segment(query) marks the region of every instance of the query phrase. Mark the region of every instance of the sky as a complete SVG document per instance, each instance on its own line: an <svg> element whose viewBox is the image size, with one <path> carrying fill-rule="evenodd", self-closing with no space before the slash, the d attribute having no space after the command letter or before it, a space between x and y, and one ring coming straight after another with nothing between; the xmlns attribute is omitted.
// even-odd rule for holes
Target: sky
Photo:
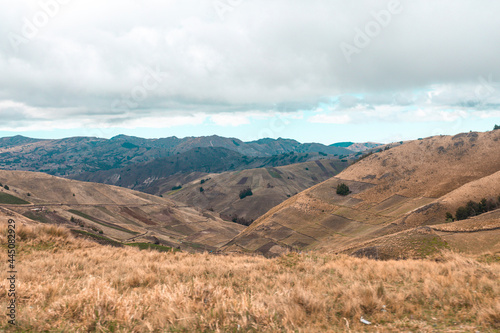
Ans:
<svg viewBox="0 0 500 333"><path fill-rule="evenodd" d="M119 0L0 0L0 136L22 135L41 138L84 136L110 137L121 134L151 138L220 135L249 141L268 137L329 144L342 141L392 142L442 134L491 130L500 120L500 2L463 0L406 1L390 0Z"/></svg>

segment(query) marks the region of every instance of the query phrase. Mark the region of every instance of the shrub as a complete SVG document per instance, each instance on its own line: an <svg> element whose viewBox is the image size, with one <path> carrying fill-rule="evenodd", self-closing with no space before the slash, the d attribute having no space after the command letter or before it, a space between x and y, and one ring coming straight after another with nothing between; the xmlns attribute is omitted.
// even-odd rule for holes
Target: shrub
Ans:
<svg viewBox="0 0 500 333"><path fill-rule="evenodd" d="M236 214L232 219L232 222L240 224L245 226L249 226L254 220L248 220L242 217L238 217Z"/></svg>
<svg viewBox="0 0 500 333"><path fill-rule="evenodd" d="M240 199L243 199L248 196L252 196L253 194L250 188L248 188L250 187L246 188L241 191L240 191L239 195Z"/></svg>
<svg viewBox="0 0 500 333"><path fill-rule="evenodd" d="M4 187L6 190L10 190L9 186L8 185L4 185Z"/></svg>
<svg viewBox="0 0 500 333"><path fill-rule="evenodd" d="M182 185L179 185L177 186L172 187L171 191L172 190L173 191L178 190L182 188Z"/></svg>
<svg viewBox="0 0 500 333"><path fill-rule="evenodd" d="M199 188L200 193L204 192L204 188L202 187Z"/></svg>
<svg viewBox="0 0 500 333"><path fill-rule="evenodd" d="M70 219L71 222L75 222L75 219L72 215Z"/></svg>
<svg viewBox="0 0 500 333"><path fill-rule="evenodd" d="M450 212L446 212L446 221L448 222L452 222L456 219L454 219L452 214Z"/></svg>
<svg viewBox="0 0 500 333"><path fill-rule="evenodd" d="M28 191L27 196L31 196L31 195Z"/></svg>
<svg viewBox="0 0 500 333"><path fill-rule="evenodd" d="M459 207L456 212L456 220L458 220L458 221L467 219L469 217L467 208L463 206L461 207Z"/></svg>
<svg viewBox="0 0 500 333"><path fill-rule="evenodd" d="M351 192L349 188L345 183L340 183L342 184L338 184L337 188L336 193L340 195L345 196L351 193Z"/></svg>
<svg viewBox="0 0 500 333"><path fill-rule="evenodd" d="M497 204L493 199L488 200L484 198L479 202L469 201L466 205L458 208L456 212L456 220L464 220L470 217L476 216L497 209L500 205L500 199ZM448 214L447 217L448 219Z"/></svg>

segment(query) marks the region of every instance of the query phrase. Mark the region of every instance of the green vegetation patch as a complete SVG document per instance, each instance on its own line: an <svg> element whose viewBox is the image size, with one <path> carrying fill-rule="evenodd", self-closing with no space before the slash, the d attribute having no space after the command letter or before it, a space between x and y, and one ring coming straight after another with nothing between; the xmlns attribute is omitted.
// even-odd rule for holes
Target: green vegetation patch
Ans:
<svg viewBox="0 0 500 333"><path fill-rule="evenodd" d="M180 250L170 247L156 244L146 243L128 243L127 246L137 247L141 250L155 250L161 252L176 252L180 251Z"/></svg>
<svg viewBox="0 0 500 333"><path fill-rule="evenodd" d="M103 226L114 229L120 231L135 235L140 234L137 232L135 232L122 227L109 224L101 222L95 218L89 215L77 210L71 209L69 212L89 220Z"/></svg>
<svg viewBox="0 0 500 333"><path fill-rule="evenodd" d="M81 230L72 229L71 232L75 234L85 236L97 241L101 244L109 245L117 247L123 247L123 244L121 243L101 235L98 235L94 234Z"/></svg>
<svg viewBox="0 0 500 333"><path fill-rule="evenodd" d="M281 179L282 178L280 174L276 171L272 169L267 169L267 170L272 177L275 178Z"/></svg>
<svg viewBox="0 0 500 333"><path fill-rule="evenodd" d="M435 236L431 238L430 237L413 239L409 243L415 248L419 255L425 258L440 251L444 249L450 249L448 243L439 237Z"/></svg>
<svg viewBox="0 0 500 333"><path fill-rule="evenodd" d="M239 195L240 199L244 199L246 197L251 196L253 195L253 191L252 193L251 188L247 187L249 188L246 188L240 191Z"/></svg>
<svg viewBox="0 0 500 333"><path fill-rule="evenodd" d="M497 253L493 254L485 254L479 257L478 260L478 261L483 262L489 264L496 263L500 263L500 253Z"/></svg>
<svg viewBox="0 0 500 333"><path fill-rule="evenodd" d="M14 196L7 193L0 192L0 204L10 204L21 205L30 204L30 202L28 202L20 198Z"/></svg>
<svg viewBox="0 0 500 333"><path fill-rule="evenodd" d="M340 183L342 184L338 184L336 191L336 193L342 196L346 196L351 193L350 189L349 188L345 183Z"/></svg>
<svg viewBox="0 0 500 333"><path fill-rule="evenodd" d="M484 198L479 202L470 201L464 206L458 208L456 212L456 217L454 218L450 212L447 212L445 216L447 221L453 222L455 219L459 221L467 219L471 217L480 215L484 213L498 209L500 206L500 195L497 200L495 199L488 199Z"/></svg>
<svg viewBox="0 0 500 333"><path fill-rule="evenodd" d="M27 212L23 214L22 215L32 220L38 221L42 223L49 223L51 222L44 214L29 212Z"/></svg>

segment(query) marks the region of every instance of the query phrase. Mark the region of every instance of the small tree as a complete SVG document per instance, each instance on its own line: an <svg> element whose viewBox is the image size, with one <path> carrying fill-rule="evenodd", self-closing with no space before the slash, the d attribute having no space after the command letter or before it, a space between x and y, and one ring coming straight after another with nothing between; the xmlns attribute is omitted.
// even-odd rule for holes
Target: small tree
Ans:
<svg viewBox="0 0 500 333"><path fill-rule="evenodd" d="M496 130L500 129L500 125L495 125L494 128L494 130Z"/></svg>
<svg viewBox="0 0 500 333"><path fill-rule="evenodd" d="M452 214L450 212L446 212L446 221L448 222L452 222L456 219L454 219Z"/></svg>
<svg viewBox="0 0 500 333"><path fill-rule="evenodd" d="M461 207L459 207L456 212L456 218L458 221L467 219L469 216L467 207L463 206Z"/></svg>
<svg viewBox="0 0 500 333"><path fill-rule="evenodd" d="M252 196L253 194L250 188L248 188L250 187L246 188L241 191L240 191L239 195L240 199L243 199L248 196Z"/></svg>
<svg viewBox="0 0 500 333"><path fill-rule="evenodd" d="M6 185L3 187L7 190L11 190L10 189L8 185Z"/></svg>
<svg viewBox="0 0 500 333"><path fill-rule="evenodd" d="M204 192L204 188L202 187L199 188L200 193Z"/></svg>
<svg viewBox="0 0 500 333"><path fill-rule="evenodd" d="M340 183L342 184L338 184L337 188L336 193L340 195L345 196L351 193L351 192L349 188L345 183Z"/></svg>

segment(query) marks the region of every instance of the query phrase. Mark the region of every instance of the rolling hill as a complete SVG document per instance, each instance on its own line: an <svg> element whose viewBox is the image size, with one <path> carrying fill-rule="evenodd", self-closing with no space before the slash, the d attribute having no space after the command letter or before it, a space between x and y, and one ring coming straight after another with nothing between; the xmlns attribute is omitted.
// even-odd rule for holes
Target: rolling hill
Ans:
<svg viewBox="0 0 500 333"><path fill-rule="evenodd" d="M209 209L220 214L222 218L247 225L252 222L272 208L294 195L337 174L348 166L348 161L343 162L337 159L324 159L279 167L261 168L215 174L207 174L188 183L183 183L182 189L171 191L173 182L160 180L156 181L151 184L150 190L154 190L153 194L162 194L177 201L186 203L191 206ZM240 192L248 188L252 189L252 195L240 199Z"/></svg>
<svg viewBox="0 0 500 333"><path fill-rule="evenodd" d="M373 149L384 145L382 144L371 142L360 143L348 142L340 142L331 145L329 146L335 147L339 147L347 149L356 152L362 152Z"/></svg>
<svg viewBox="0 0 500 333"><path fill-rule="evenodd" d="M84 235L103 242L117 245L131 243L155 243L159 245L184 249L188 251L207 250L215 250L242 231L243 227L238 224L221 220L215 213L192 208L168 199L109 185L82 182L60 178L40 173L17 171L0 171L0 182L3 186L0 190L0 206L4 212L11 212L39 222L61 224L69 227L80 235Z"/></svg>
<svg viewBox="0 0 500 333"><path fill-rule="evenodd" d="M221 148L251 157L269 157L282 154L297 153L320 153L334 155L348 155L354 152L341 147L332 147L315 143L302 144L294 140L286 139L266 139L250 142L244 142L238 139L217 136L177 138L173 137L154 139L147 139L123 135L119 135L109 139L90 137L76 137L52 140L33 139L19 136L0 138L0 169L42 172L60 176L74 176L82 173L121 168L140 163L148 162L157 159L184 153L196 148Z"/></svg>
<svg viewBox="0 0 500 333"><path fill-rule="evenodd" d="M327 154L311 153L288 153L266 157L250 157L228 149L213 147L200 147L168 157L155 159L151 161L128 166L123 168L90 172L72 176L73 179L110 184L142 191L149 193L160 193L157 189L160 183L171 183L172 179L182 181L175 185L183 185L182 178L190 179L189 174L194 172L199 174L220 173L227 171L269 167L270 168L324 158ZM338 166L347 164L348 159L343 159L344 163L336 157L330 155L332 162Z"/></svg>
<svg viewBox="0 0 500 333"><path fill-rule="evenodd" d="M496 200L500 194L500 130L483 133L464 133L453 136L438 136L410 142L366 157L351 166L338 175L291 198L269 211L224 247L226 251L260 252L269 255L276 255L290 248L300 250L318 249L337 252L372 254L383 249L382 244L395 249L386 256L409 257L422 255L447 246L456 246L457 242L447 242L445 236L431 226L444 224L446 212L454 212L469 201L483 198ZM478 231L463 234L471 243L489 242L491 249L497 246L499 239L494 232L485 231L480 238ZM347 184L352 193L346 196L337 195L336 188L341 183ZM500 226L500 220L492 213L491 223ZM405 243L405 247L397 246Z"/></svg>

